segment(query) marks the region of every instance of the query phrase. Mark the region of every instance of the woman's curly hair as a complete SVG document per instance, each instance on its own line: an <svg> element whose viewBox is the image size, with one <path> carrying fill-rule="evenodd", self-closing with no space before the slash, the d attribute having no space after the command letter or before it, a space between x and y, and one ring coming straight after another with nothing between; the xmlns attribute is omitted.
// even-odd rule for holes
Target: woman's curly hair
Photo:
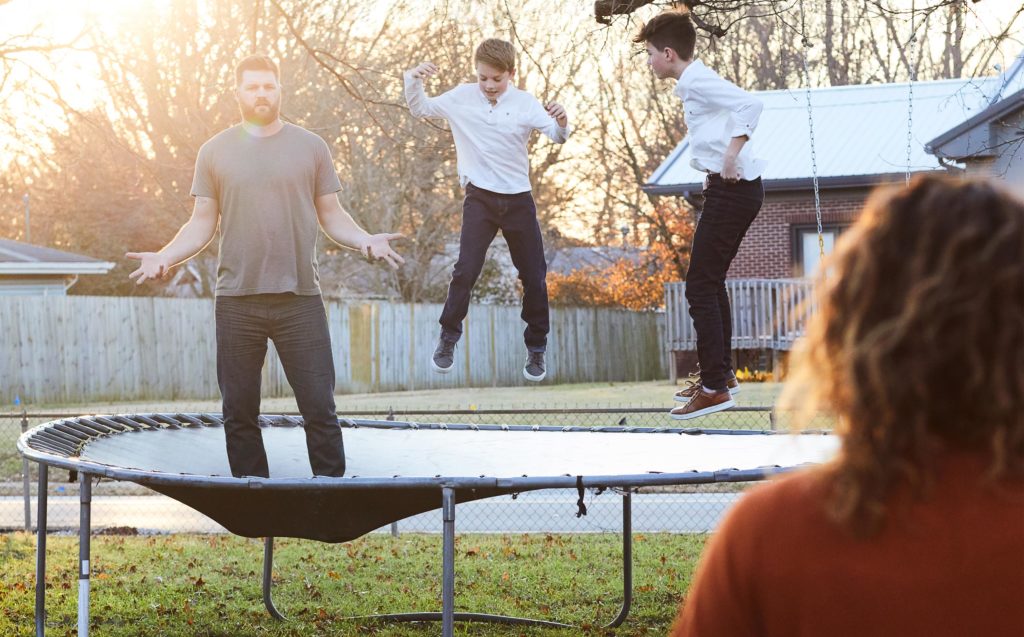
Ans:
<svg viewBox="0 0 1024 637"><path fill-rule="evenodd" d="M792 370L781 404L806 416L824 409L835 414L843 441L839 457L824 470L828 485L828 510L832 518L858 536L868 536L879 530L885 519L887 496L901 483L922 494L934 476L934 462L944 450L956 449L986 454L990 479L1024 477L1024 204L990 182L939 176L919 176L906 188L882 187L870 197L858 221L844 234L819 275L806 337L794 352Z"/></svg>

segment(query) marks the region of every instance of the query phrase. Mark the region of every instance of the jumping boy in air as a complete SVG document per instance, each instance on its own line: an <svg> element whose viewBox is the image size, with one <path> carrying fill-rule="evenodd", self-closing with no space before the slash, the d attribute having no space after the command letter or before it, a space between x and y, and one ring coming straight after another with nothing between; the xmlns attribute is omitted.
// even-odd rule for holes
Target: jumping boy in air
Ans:
<svg viewBox="0 0 1024 637"><path fill-rule="evenodd" d="M686 281L686 295L697 338L697 349L700 378L676 394L675 400L686 403L670 411L673 419L688 419L727 409L735 405L732 396L740 390L731 363L731 311L725 284L726 274L747 230L761 208L764 196L761 178L764 162L753 154L748 142L756 127L763 105L758 99L721 77L694 57L696 33L689 15L666 11L642 26L634 42L646 45L649 65L658 78L677 80L674 92L683 102L687 134L692 152L691 166L707 174L704 185L704 206L694 235Z"/></svg>
<svg viewBox="0 0 1024 637"><path fill-rule="evenodd" d="M510 84L515 71L515 52L511 42L488 38L475 49L476 83L464 83L434 98L425 95L423 80L436 74L439 67L427 61L404 73L405 94L411 113L417 117L439 117L449 121L456 148L459 179L465 190L459 252L440 319L440 337L431 361L434 371L447 374L454 366L454 348L462 333L462 322L468 311L471 291L482 269L488 247L500 229L505 239L524 290L521 318L528 324L523 334L528 354L523 371L525 379L539 383L546 375L544 356L549 328L549 312L543 242L530 186L527 142L535 129L562 144L570 134L565 108L554 102L545 107L534 97Z"/></svg>

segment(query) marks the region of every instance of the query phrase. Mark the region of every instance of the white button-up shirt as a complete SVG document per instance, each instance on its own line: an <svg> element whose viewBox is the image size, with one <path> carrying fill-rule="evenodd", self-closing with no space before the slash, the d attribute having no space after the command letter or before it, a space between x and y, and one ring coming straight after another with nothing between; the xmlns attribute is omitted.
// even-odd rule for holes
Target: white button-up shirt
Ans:
<svg viewBox="0 0 1024 637"><path fill-rule="evenodd" d="M697 170L712 173L720 173L723 166L723 158L732 138L742 136L749 137L737 157L737 166L741 179L752 180L762 175L766 161L756 156L753 146L753 134L763 108L763 103L757 98L723 78L698 60L693 60L680 77L673 92L684 101L684 119L687 126L687 136L691 149L691 166Z"/></svg>
<svg viewBox="0 0 1024 637"><path fill-rule="evenodd" d="M406 98L411 112L415 117L436 117L446 119L449 123L456 147L458 171L463 188L469 182L480 188L503 194L513 194L531 191L527 142L534 129L539 130L557 143L564 143L570 135L569 127L560 127L535 97L510 85L492 106L476 83L462 84L436 97L427 97L421 80L406 72L404 77Z"/></svg>

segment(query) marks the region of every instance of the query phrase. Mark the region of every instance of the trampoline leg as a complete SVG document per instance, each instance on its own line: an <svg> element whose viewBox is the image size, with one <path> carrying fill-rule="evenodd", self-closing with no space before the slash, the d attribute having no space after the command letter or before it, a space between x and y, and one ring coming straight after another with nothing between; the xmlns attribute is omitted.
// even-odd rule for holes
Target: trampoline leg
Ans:
<svg viewBox="0 0 1024 637"><path fill-rule="evenodd" d="M454 524L455 518L455 493L452 487L444 487L442 493L443 531L442 617L442 637L453 637L454 631L454 587L455 577L454 564L455 542Z"/></svg>
<svg viewBox="0 0 1024 637"><path fill-rule="evenodd" d="M273 560L273 537L266 537L264 551L263 586L263 599L265 606L272 617L278 620L284 620L286 619L276 608L273 602L271 593Z"/></svg>
<svg viewBox="0 0 1024 637"><path fill-rule="evenodd" d="M627 490L623 495L623 526L622 530L623 536L623 593L624 597L622 606L618 615L606 628L615 628L622 624L630 612L632 597L632 555L631 492Z"/></svg>
<svg viewBox="0 0 1024 637"><path fill-rule="evenodd" d="M80 492L80 527L79 531L80 547L79 589L78 606L78 637L88 637L89 629L90 542L91 532L91 476L84 472L79 472Z"/></svg>
<svg viewBox="0 0 1024 637"><path fill-rule="evenodd" d="M46 551L47 517L48 465L44 463L39 463L37 503L38 510L37 517L37 545L36 568L35 623L37 637L45 637L45 619Z"/></svg>

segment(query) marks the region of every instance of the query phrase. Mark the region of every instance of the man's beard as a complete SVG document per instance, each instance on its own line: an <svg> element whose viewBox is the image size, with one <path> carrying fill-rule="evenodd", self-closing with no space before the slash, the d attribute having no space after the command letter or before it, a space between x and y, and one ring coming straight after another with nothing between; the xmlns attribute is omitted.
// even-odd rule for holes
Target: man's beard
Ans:
<svg viewBox="0 0 1024 637"><path fill-rule="evenodd" d="M258 126L266 126L272 123L278 119L280 109L279 105L264 101L258 103L253 107L249 107L243 104L239 104L242 116L245 121ZM264 105L270 108L267 110L259 111L257 108Z"/></svg>

